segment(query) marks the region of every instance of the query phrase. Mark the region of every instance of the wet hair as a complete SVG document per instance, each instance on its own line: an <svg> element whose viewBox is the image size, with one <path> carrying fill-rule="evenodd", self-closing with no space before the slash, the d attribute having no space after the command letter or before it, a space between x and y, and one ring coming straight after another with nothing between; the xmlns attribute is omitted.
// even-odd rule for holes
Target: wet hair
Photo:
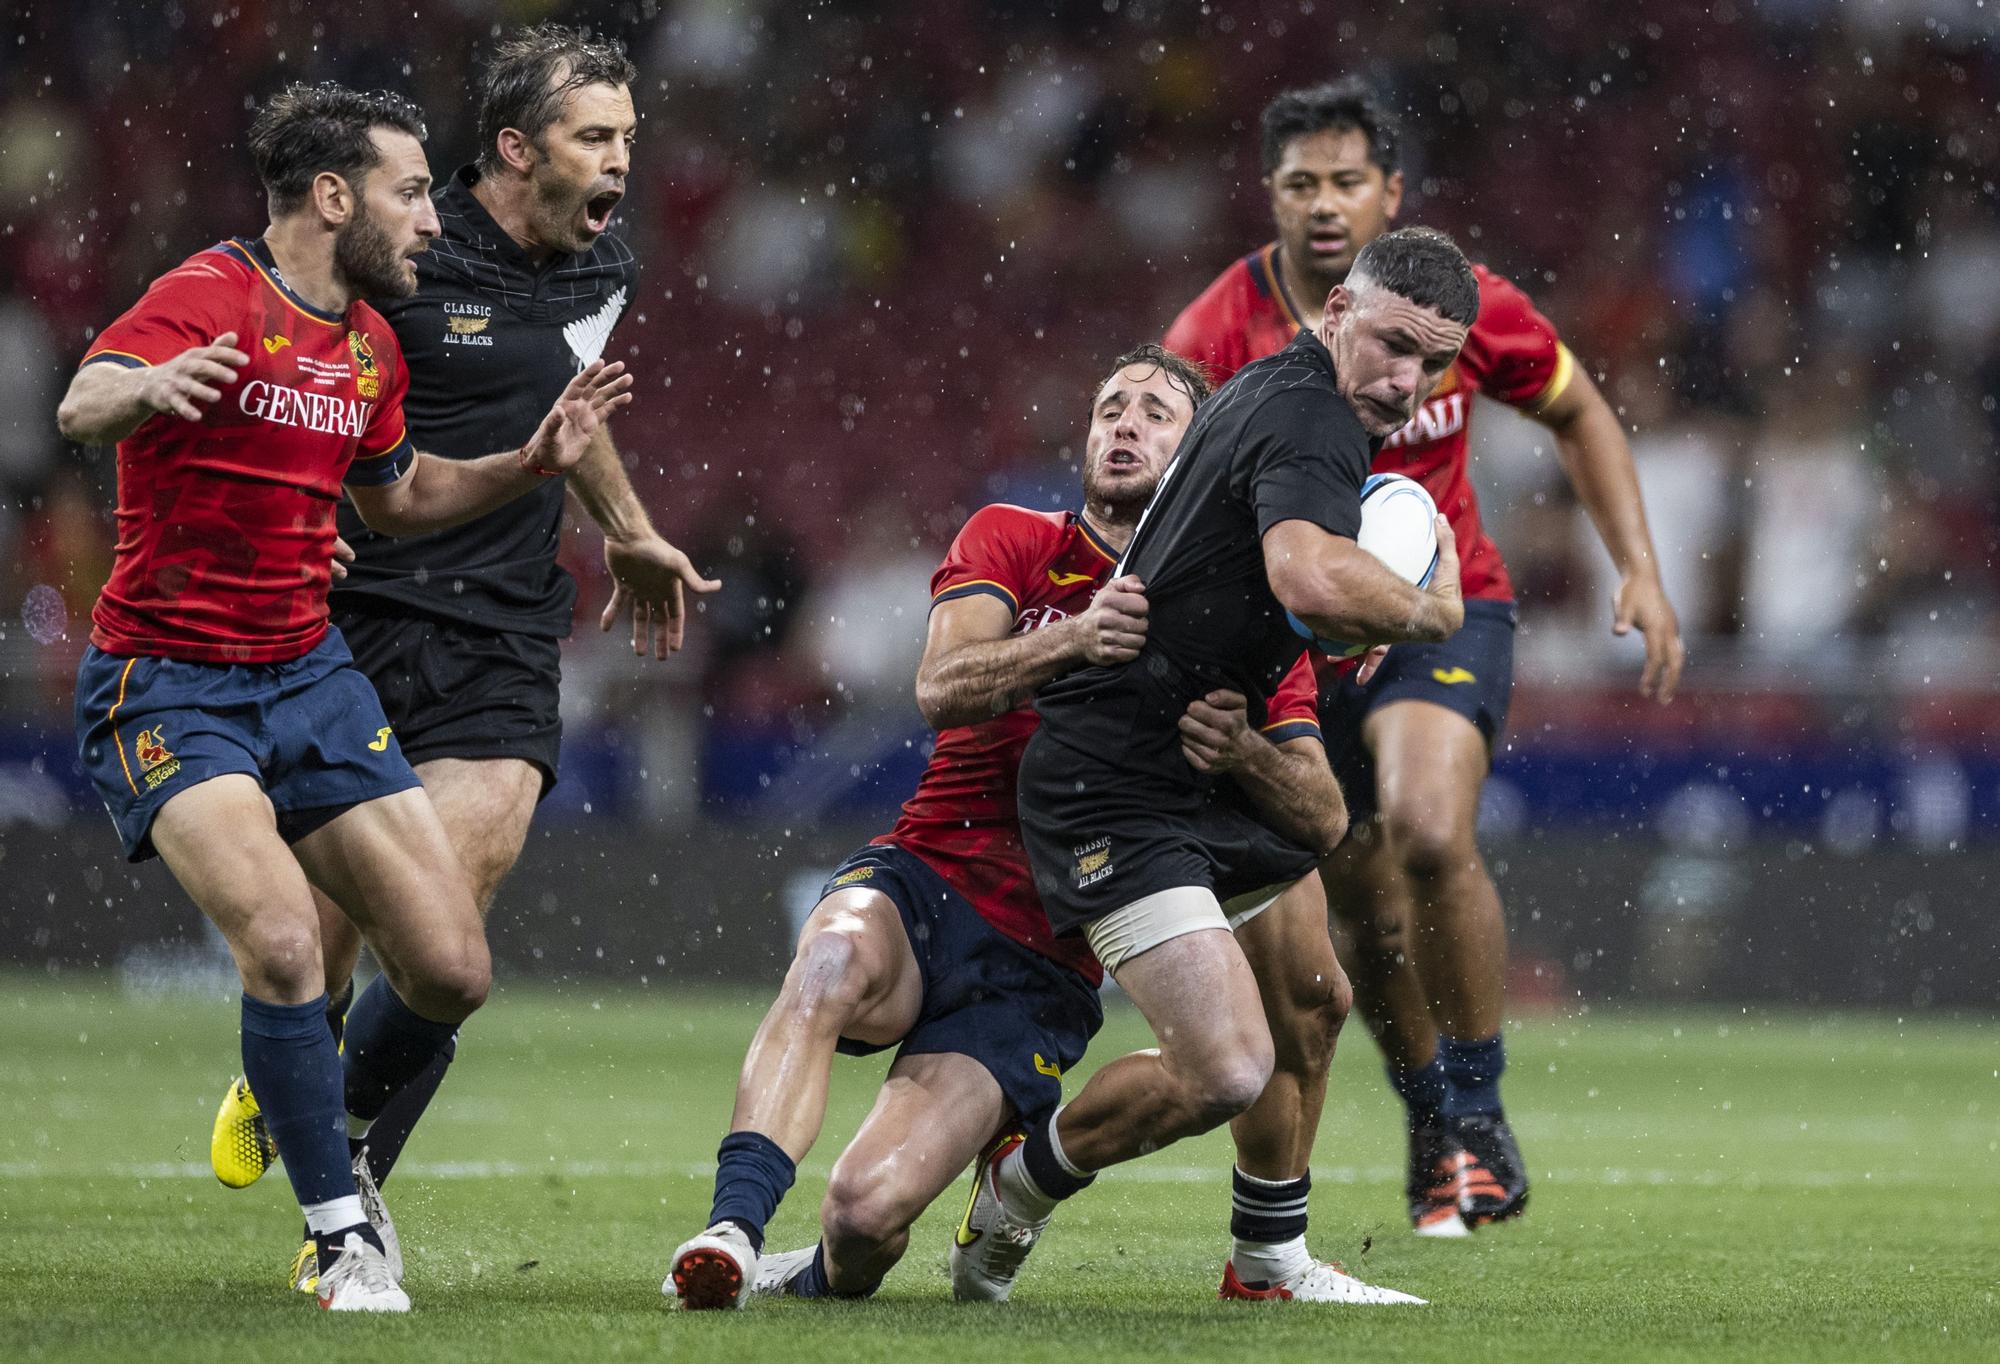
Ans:
<svg viewBox="0 0 2000 1364"><path fill-rule="evenodd" d="M1317 86L1283 91L1265 107L1261 116L1262 173L1270 176L1283 160L1286 147L1295 139L1325 131L1360 131L1369 143L1369 158L1387 178L1399 169L1401 135L1397 117L1381 104L1372 88L1358 77L1347 77Z"/></svg>
<svg viewBox="0 0 2000 1364"><path fill-rule="evenodd" d="M565 101L572 93L590 85L630 86L638 73L620 40L592 38L586 30L551 23L524 28L497 46L482 71L478 93L479 168L488 173L500 168L497 135L505 128L516 129L538 145L543 134L560 119Z"/></svg>
<svg viewBox="0 0 2000 1364"><path fill-rule="evenodd" d="M290 213L302 205L316 176L331 171L357 188L380 159L370 131L379 126L399 130L423 141L427 135L422 109L407 98L386 90L359 92L330 82L317 84L293 83L280 90L258 110L248 133L248 143L273 216Z"/></svg>
<svg viewBox="0 0 2000 1364"><path fill-rule="evenodd" d="M1366 245L1356 258L1344 284L1355 294L1369 287L1379 287L1469 328L1479 315L1479 284L1467 259L1446 233L1426 227L1406 227L1383 234Z"/></svg>
<svg viewBox="0 0 2000 1364"><path fill-rule="evenodd" d="M1130 367L1149 366L1165 370L1171 384L1189 397L1193 408L1198 409L1213 393L1214 387L1205 366L1155 343L1143 343L1117 358L1110 372L1093 391L1093 397L1114 377Z"/></svg>

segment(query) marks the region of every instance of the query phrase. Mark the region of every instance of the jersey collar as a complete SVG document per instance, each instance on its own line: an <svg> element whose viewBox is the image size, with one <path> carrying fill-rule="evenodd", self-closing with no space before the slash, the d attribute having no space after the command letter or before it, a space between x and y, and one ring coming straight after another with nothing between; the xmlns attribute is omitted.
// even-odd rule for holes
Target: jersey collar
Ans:
<svg viewBox="0 0 2000 1364"><path fill-rule="evenodd" d="M441 218L446 214L456 215L458 229L454 235L479 247L484 254L520 277L530 278L569 263L575 258L562 252L551 253L539 267L533 264L519 243L499 225L472 190L481 176L477 165L468 163L456 170L437 197Z"/></svg>
<svg viewBox="0 0 2000 1364"><path fill-rule="evenodd" d="M1279 244L1273 241L1250 257L1251 274L1259 289L1278 304L1288 323L1296 328L1304 329L1303 313L1293 299L1284 283L1278 259Z"/></svg>
<svg viewBox="0 0 2000 1364"><path fill-rule="evenodd" d="M270 284L290 306L312 319L331 326L344 325L347 314L331 312L311 304L293 290L284 279L266 242L259 238L230 238L216 249L247 264Z"/></svg>

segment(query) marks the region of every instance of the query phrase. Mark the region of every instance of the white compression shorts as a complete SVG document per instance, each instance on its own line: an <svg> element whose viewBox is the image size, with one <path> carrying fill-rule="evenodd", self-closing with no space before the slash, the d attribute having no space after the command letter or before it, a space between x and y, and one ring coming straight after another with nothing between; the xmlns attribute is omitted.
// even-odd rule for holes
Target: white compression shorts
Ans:
<svg viewBox="0 0 2000 1364"><path fill-rule="evenodd" d="M1114 975L1122 964L1174 938L1210 928L1236 930L1269 908L1295 882L1266 886L1220 903L1209 888L1196 886L1176 887L1150 894L1085 926L1085 936L1106 972Z"/></svg>

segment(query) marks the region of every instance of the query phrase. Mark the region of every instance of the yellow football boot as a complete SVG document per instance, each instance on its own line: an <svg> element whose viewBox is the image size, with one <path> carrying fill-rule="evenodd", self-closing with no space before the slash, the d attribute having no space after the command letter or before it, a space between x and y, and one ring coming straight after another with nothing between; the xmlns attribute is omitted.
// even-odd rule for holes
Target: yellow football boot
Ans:
<svg viewBox="0 0 2000 1364"><path fill-rule="evenodd" d="M211 1168L220 1182L229 1188L245 1188L257 1181L270 1167L277 1157L277 1150L261 1111L245 1079L239 1076L231 1085L217 1112L211 1138Z"/></svg>

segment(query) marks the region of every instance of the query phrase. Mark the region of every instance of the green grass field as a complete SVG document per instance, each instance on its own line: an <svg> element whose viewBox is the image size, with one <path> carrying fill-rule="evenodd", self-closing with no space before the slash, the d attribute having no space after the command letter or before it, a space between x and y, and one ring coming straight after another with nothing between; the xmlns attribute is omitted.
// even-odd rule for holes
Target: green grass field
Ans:
<svg viewBox="0 0 2000 1364"><path fill-rule="evenodd" d="M1237 1358L1495 1361L1613 1359L2000 1360L2000 1023L1695 1012L1530 1019L1510 1034L1510 1108L1539 1182L1528 1218L1458 1244L1415 1241L1399 1221L1400 1130L1370 1047L1357 1030L1339 1061L1315 1164L1313 1244L1368 1278L1432 1298L1428 1309L1250 1307L1213 1300L1227 1244L1227 1141L1207 1137L1114 1172L1060 1214L1007 1307L970 1309L950 1302L943 1247L960 1204L950 1195L918 1227L915 1250L872 1303L757 1302L744 1314L670 1312L657 1291L671 1248L705 1221L708 1165L728 1112L735 1069L763 1002L711 991L504 988L471 1029L445 1093L388 1191L406 1244L415 1314L404 1319L331 1319L282 1287L297 1221L281 1174L244 1193L224 1191L205 1170L209 1118L235 1063L235 1008L225 995L128 997L101 979L0 976L0 1359L286 1360L333 1348L364 1361L683 1359L1090 1361ZM883 1065L841 1061L826 1135L770 1232L774 1248L807 1242L830 1159L864 1112ZM1097 1045L1101 1057L1144 1043L1137 1015L1117 1008Z"/></svg>

